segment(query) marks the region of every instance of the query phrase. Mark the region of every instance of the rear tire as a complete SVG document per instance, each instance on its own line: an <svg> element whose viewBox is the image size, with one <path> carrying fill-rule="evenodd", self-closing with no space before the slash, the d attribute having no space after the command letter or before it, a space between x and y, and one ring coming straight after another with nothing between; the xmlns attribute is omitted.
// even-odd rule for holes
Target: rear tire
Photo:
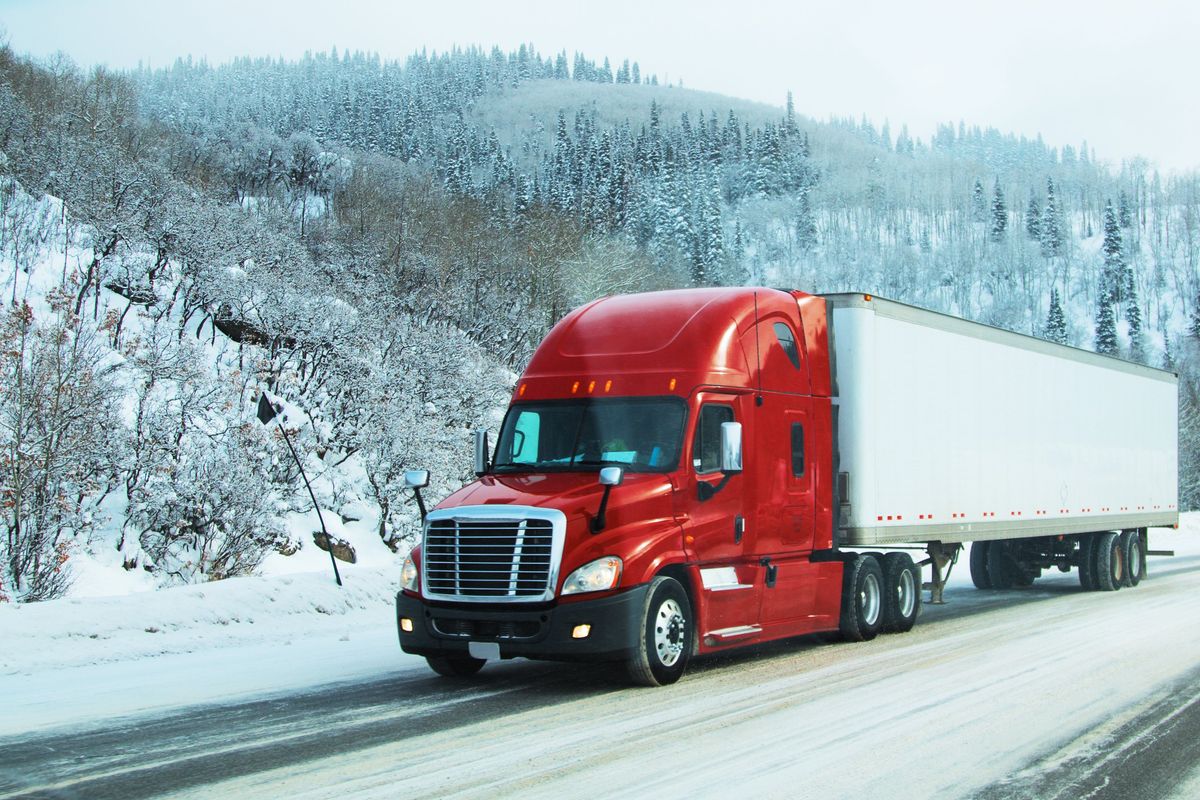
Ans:
<svg viewBox="0 0 1200 800"><path fill-rule="evenodd" d="M1138 586L1145 572L1145 554L1141 536L1139 530L1126 530L1121 533L1121 546L1124 556L1125 571L1123 585L1129 587Z"/></svg>
<svg viewBox="0 0 1200 800"><path fill-rule="evenodd" d="M468 656L447 655L449 656L426 656L427 662L431 669L440 675L448 677L469 677L478 673L486 663L486 659L479 659Z"/></svg>
<svg viewBox="0 0 1200 800"><path fill-rule="evenodd" d="M1121 536L1116 532L1108 531L1097 534L1093 556L1093 570L1097 586L1100 591L1112 591L1119 590L1123 584L1125 571L1125 555L1121 546Z"/></svg>
<svg viewBox="0 0 1200 800"><path fill-rule="evenodd" d="M659 576L651 582L642 614L643 628L638 644L626 664L629 676L635 684L646 686L660 686L672 684L682 676L692 651L694 625L690 601L682 585L674 578Z"/></svg>
<svg viewBox="0 0 1200 800"><path fill-rule="evenodd" d="M839 631L845 641L869 641L879 633L883 616L883 575L878 561L870 555L858 555L844 566L844 580Z"/></svg>
<svg viewBox="0 0 1200 800"><path fill-rule="evenodd" d="M1002 590L1032 585L1032 577L1026 573L1011 551L1012 545L1006 540L990 542L987 551L987 573L993 588Z"/></svg>
<svg viewBox="0 0 1200 800"><path fill-rule="evenodd" d="M1080 534L1079 541L1079 561L1078 568L1081 587L1086 591L1095 591L1099 589L1095 577L1095 549L1097 534L1091 533Z"/></svg>
<svg viewBox="0 0 1200 800"><path fill-rule="evenodd" d="M920 571L906 552L892 552L883 556L882 564L884 599L881 631L886 632L906 632L912 629L919 614L922 600Z"/></svg>
<svg viewBox="0 0 1200 800"><path fill-rule="evenodd" d="M971 544L969 567L971 578L976 588L984 590L993 588L992 582L987 570L989 542L983 541L978 541Z"/></svg>

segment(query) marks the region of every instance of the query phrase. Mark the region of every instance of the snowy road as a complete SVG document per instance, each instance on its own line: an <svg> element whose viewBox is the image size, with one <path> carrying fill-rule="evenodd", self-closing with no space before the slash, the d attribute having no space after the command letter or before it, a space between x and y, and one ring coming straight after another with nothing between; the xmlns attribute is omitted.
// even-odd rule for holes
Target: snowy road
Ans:
<svg viewBox="0 0 1200 800"><path fill-rule="evenodd" d="M1109 594L1082 593L1074 574L1050 576L1026 591L979 592L956 580L943 607L928 607L914 632L861 644L824 644L808 638L696 663L680 684L660 689L632 689L606 668L518 662L489 665L474 682L451 683L412 666L351 683L272 698L115 720L0 739L0 797L138 798L168 794L179 797L521 797L688 795L708 796L950 798L1195 798L1200 791L1200 554L1151 561L1151 577L1139 587Z"/></svg>

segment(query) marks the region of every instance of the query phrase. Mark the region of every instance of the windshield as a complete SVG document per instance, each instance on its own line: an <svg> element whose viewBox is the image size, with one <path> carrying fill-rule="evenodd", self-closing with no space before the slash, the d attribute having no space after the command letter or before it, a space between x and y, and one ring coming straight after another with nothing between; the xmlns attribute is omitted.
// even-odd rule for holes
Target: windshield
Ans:
<svg viewBox="0 0 1200 800"><path fill-rule="evenodd" d="M622 466L631 471L667 472L677 466L685 416L685 404L678 398L585 399L513 405L507 413L500 436L494 466L497 472L571 470L575 471L597 469L604 466Z"/></svg>

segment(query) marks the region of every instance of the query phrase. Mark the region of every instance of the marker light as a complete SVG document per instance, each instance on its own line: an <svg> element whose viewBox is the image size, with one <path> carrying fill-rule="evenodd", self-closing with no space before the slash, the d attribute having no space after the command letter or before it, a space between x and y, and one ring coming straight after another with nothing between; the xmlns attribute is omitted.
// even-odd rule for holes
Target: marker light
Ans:
<svg viewBox="0 0 1200 800"><path fill-rule="evenodd" d="M590 624L581 624L574 627L572 631L572 639L583 639L589 636L591 627Z"/></svg>
<svg viewBox="0 0 1200 800"><path fill-rule="evenodd" d="M574 381L573 385L571 390L573 394L577 392L579 387L579 381Z"/></svg>
<svg viewBox="0 0 1200 800"><path fill-rule="evenodd" d="M595 386L595 382L594 380L589 382L587 391L590 395L594 390Z"/></svg>
<svg viewBox="0 0 1200 800"><path fill-rule="evenodd" d="M412 633L414 628L412 619L408 618L400 618L400 627L402 631L408 633Z"/></svg>
<svg viewBox="0 0 1200 800"><path fill-rule="evenodd" d="M523 397L525 393L527 388L527 384L522 384L520 385L518 394Z"/></svg>
<svg viewBox="0 0 1200 800"><path fill-rule="evenodd" d="M674 391L676 386L677 382L675 378L672 378L669 383L669 391Z"/></svg>
<svg viewBox="0 0 1200 800"><path fill-rule="evenodd" d="M575 570L569 575L564 583L562 591L563 595L609 590L616 587L619 583L622 570L622 560L615 556L606 556L588 563Z"/></svg>
<svg viewBox="0 0 1200 800"><path fill-rule="evenodd" d="M607 380L605 383L604 390L605 392L609 392L611 388L612 384L612 380Z"/></svg>

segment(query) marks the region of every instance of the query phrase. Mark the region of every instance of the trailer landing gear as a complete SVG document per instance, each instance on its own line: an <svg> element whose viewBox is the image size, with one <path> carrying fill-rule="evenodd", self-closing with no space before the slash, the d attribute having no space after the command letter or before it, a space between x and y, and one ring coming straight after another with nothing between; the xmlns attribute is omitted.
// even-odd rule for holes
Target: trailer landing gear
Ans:
<svg viewBox="0 0 1200 800"><path fill-rule="evenodd" d="M927 542L926 551L929 557L917 565L922 567L927 564L931 565L931 581L923 584L921 589L927 589L931 591L930 604L939 605L945 603L943 596L945 585L957 560L962 548L962 544L944 544L940 542Z"/></svg>

